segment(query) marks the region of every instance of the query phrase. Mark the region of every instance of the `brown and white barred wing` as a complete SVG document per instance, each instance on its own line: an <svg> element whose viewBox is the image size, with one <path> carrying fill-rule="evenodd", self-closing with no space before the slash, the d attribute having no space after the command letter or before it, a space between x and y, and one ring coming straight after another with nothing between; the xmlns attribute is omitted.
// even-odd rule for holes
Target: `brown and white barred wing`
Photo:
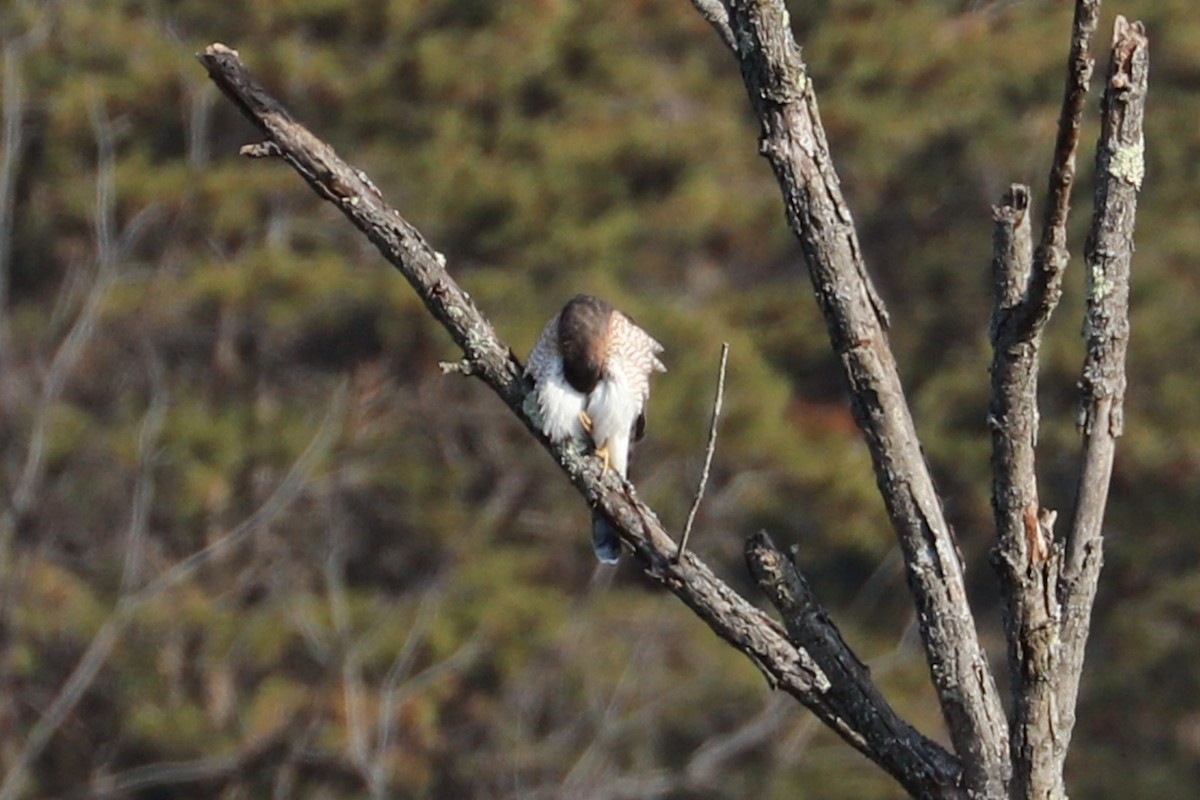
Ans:
<svg viewBox="0 0 1200 800"><path fill-rule="evenodd" d="M609 369L621 371L629 389L638 399L638 412L642 412L649 395L649 379L653 372L665 372L666 368L657 356L663 351L664 347L629 318L620 312L614 312L612 320L609 347Z"/></svg>

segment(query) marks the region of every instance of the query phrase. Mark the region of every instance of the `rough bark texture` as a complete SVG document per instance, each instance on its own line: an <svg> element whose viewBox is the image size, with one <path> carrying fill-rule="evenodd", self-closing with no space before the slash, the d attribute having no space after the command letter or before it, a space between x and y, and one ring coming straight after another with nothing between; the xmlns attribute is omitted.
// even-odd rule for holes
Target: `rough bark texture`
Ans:
<svg viewBox="0 0 1200 800"><path fill-rule="evenodd" d="M1049 268L1044 263L1033 269L1027 186L1013 186L995 212L993 275L996 295L991 338L994 350L989 425L992 437L993 505L998 541L993 560L998 569L1004 604L1013 700L1011 735L1012 775L1011 797L1052 797L1062 794L1060 744L1055 735L1055 698L1051 679L1056 660L1057 627L1055 589L1062 548L1053 544L1052 529L1053 513L1040 508L1035 471L1035 449L1038 431L1037 372L1041 333L1054 303L1047 304L1033 285Z"/></svg>
<svg viewBox="0 0 1200 800"><path fill-rule="evenodd" d="M1015 185L995 212L992 396L989 418L993 442L993 505L999 539L995 555L1004 598L1013 696L1011 798L1054 800L1066 797L1063 771L1071 735L1090 616L1101 565L1101 528L1116 438L1120 434L1128 324L1128 288L1137 192L1142 178L1142 122L1147 81L1148 45L1141 26L1118 17L1103 104L1102 130L1097 155L1097 185L1092 226L1085 254L1088 288L1080 424L1085 438L1075 511L1068 536L1056 539L1052 530L1055 515L1039 505L1035 467L1037 431L1037 355L1043 328L1058 299L1066 261L1065 225L1082 101L1091 64L1084 45L1094 31L1098 2L1078 1L1071 62L1049 190L1042 244L1031 264L1027 188Z"/></svg>
<svg viewBox="0 0 1200 800"><path fill-rule="evenodd" d="M997 797L1004 795L1009 765L1007 725L988 661L978 639L966 595L962 564L930 473L922 453L886 335L887 316L867 274L851 216L840 191L812 87L789 26L787 10L781 0L726 2L741 71L754 109L762 125L761 151L773 168L782 189L789 225L800 240L817 299L850 389L852 409L872 455L877 481L904 554L908 582L916 601L919 625L935 689L956 751L962 759L967 790L980 796Z"/></svg>
<svg viewBox="0 0 1200 800"><path fill-rule="evenodd" d="M790 692L844 739L902 783L915 797L960 798L958 761L937 744L912 730L904 740L879 743L872 733L855 726L858 721L841 713L848 703L861 710L864 719L889 713L878 705L880 695L849 687L850 697L832 697L830 680L804 649L793 644L779 624L719 580L703 562L687 551L676 561L676 546L654 514L612 470L602 476L598 459L583 456L576 448L555 446L542 436L532 417L521 366L473 302L444 269L444 260L398 212L388 206L369 179L337 157L332 148L294 121L283 107L252 79L234 50L215 43L198 56L213 81L269 140L243 149L244 155L281 158L298 171L317 194L335 204L368 237L409 282L433 315L447 330L466 356L459 370L478 377L495 391L555 458L587 501L610 519L648 573L673 592L726 641L749 656L773 686Z"/></svg>
<svg viewBox="0 0 1200 800"><path fill-rule="evenodd" d="M1075 722L1075 707L1091 616L1102 560L1102 523L1110 483L1116 438L1122 434L1126 351L1129 334L1129 286L1137 202L1144 171L1143 122L1148 81L1149 45L1142 24L1117 17L1102 107L1102 128L1097 148L1097 182L1092 223L1085 250L1087 305L1085 324L1086 353L1081 380L1080 428L1084 439L1083 460L1059 590L1062 607L1062 665L1058 675L1059 730L1066 748Z"/></svg>
<svg viewBox="0 0 1200 800"><path fill-rule="evenodd" d="M1042 233L1035 259L1035 268L1031 296L1044 298L1050 305L1047 316L1061 293L1061 279L1068 260L1066 228L1075 173L1077 148L1081 133L1082 114L1094 65L1090 52L1091 43L1099 20L1101 0L1076 0L1065 90L1058 125L1054 155L1048 183ZM1043 303L1036 302L1029 304L1035 310L1043 307Z"/></svg>
<svg viewBox="0 0 1200 800"><path fill-rule="evenodd" d="M1032 252L1028 188L1014 185L995 212L993 275L995 294L992 330L993 357L989 425L992 437L993 507L998 539L993 561L998 570L1004 606L1012 702L1010 751L1012 763L1011 798L1054 798L1064 795L1062 766L1066 750L1056 725L1057 711L1053 675L1058 668L1057 591L1063 548L1055 543L1052 528L1056 513L1040 506L1036 477L1035 452L1038 434L1037 371L1042 332L1061 296L1063 276L1069 259L1066 230L1085 100L1094 63L1089 51L1100 13L1100 0L1076 0L1062 108L1046 195L1042 234L1036 253Z"/></svg>
<svg viewBox="0 0 1200 800"><path fill-rule="evenodd" d="M791 640L810 654L829 680L828 702L861 733L873 749L880 752L899 747L916 752L915 746L923 737L895 713L870 680L869 671L844 642L836 626L816 600L805 578L800 574L791 558L777 548L764 531L748 539L745 551L747 563L759 586L781 614ZM915 796L929 796L931 787L937 786L940 796L966 795L953 784L944 783L948 777L958 778L953 761L946 761L940 753L929 751L936 760L928 763L908 762L915 771L898 779Z"/></svg>

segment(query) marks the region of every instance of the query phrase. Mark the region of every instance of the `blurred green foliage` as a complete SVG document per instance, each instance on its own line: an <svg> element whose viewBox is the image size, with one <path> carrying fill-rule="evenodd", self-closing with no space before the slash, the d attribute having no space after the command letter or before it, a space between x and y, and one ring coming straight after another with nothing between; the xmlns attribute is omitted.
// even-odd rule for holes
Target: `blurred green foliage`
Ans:
<svg viewBox="0 0 1200 800"><path fill-rule="evenodd" d="M625 563L614 576L594 571L584 506L504 407L477 384L438 372L454 348L378 254L281 164L241 161L235 151L256 136L210 85L190 55L214 40L232 45L293 113L369 175L430 241L520 355L566 296L588 290L612 299L664 342L669 372L655 382L648 435L632 467L641 493L675 530L681 526L700 466L720 342L733 343L722 435L693 546L738 588L748 589L741 542L759 527L798 547L801 564L894 703L922 729L941 735L897 555L773 178L756 152L756 131L734 62L687 2L277 0L234 7L205 0L41 4L17 0L0 9L6 75L20 81L23 147L17 156L0 363L0 483L7 506L0 616L0 767L10 771L29 733L121 597L248 520L307 446L341 385L348 395L334 444L289 506L235 550L209 558L191 579L140 608L87 692L32 766L22 797L450 797L587 796L896 798L898 788L786 700L774 706L757 671ZM989 542L987 399L990 207L1013 180L1043 188L1057 115L1070 20L1069 2L859 1L794 4L793 15L870 266L893 314L893 338L918 423L967 559L981 627L1004 673ZM1200 133L1193 0L1129 0L1109 10L1146 20L1153 45L1146 184L1139 214L1127 420L1110 497L1106 564L1068 779L1076 795L1098 798L1200 795L1197 663L1197 377ZM1069 510L1077 458L1074 410L1082 301L1078 259L1086 227L1096 114L1091 103L1072 228L1074 263L1043 354L1041 466L1046 504ZM762 733L711 765L711 746L748 729Z"/></svg>

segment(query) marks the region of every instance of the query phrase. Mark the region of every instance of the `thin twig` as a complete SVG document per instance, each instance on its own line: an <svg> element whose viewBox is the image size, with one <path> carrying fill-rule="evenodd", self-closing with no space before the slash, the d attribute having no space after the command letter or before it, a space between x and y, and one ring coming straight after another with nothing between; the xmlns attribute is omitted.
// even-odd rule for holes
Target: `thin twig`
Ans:
<svg viewBox="0 0 1200 800"><path fill-rule="evenodd" d="M715 449L720 414L722 409L729 344L725 341L722 345L718 379L702 473L699 482L674 559L677 562L685 551L699 507L703 499L709 478L711 465Z"/></svg>
<svg viewBox="0 0 1200 800"><path fill-rule="evenodd" d="M157 354L147 345L147 361L151 390L150 405L143 418L138 438L138 469L129 524L126 534L124 562L122 572L121 593L133 591L141 580L141 571L145 556L145 543L151 507L155 492L156 453L170 403L170 396L163 366Z"/></svg>
<svg viewBox="0 0 1200 800"><path fill-rule="evenodd" d="M377 728L378 732L375 756L375 763L382 762L393 741L393 719L399 704L395 700L400 685L411 669L420 646L426 642L428 634L444 596L444 592L439 585L429 589L423 594L414 619L409 629L404 643L394 659L382 684L378 705Z"/></svg>
<svg viewBox="0 0 1200 800"><path fill-rule="evenodd" d="M339 661L342 695L347 730L346 745L348 759L355 766L372 796L376 796L374 783L370 776L369 735L365 718L366 698L358 645L353 639L345 585L344 523L335 508L328 513L334 517L327 522L331 543L322 567L329 611L335 635L335 650Z"/></svg>
<svg viewBox="0 0 1200 800"><path fill-rule="evenodd" d="M1089 51L1092 39L1099 21L1101 0L1076 0L1066 82L1048 184L1040 243L1035 259L1035 290L1046 291L1047 283L1037 284L1039 276L1061 284L1061 273L1067 262L1066 231L1070 208L1070 197L1076 173L1076 157L1081 130L1081 120L1094 63ZM1051 286L1049 299L1053 304L1056 287Z"/></svg>
<svg viewBox="0 0 1200 800"><path fill-rule="evenodd" d="M22 73L24 49L18 39L3 47L4 74L3 79L2 140L4 149L0 153L0 363L5 358L7 347L7 313L13 225L16 188L16 176L25 144L23 134L24 106Z"/></svg>
<svg viewBox="0 0 1200 800"><path fill-rule="evenodd" d="M731 768L740 768L742 758L751 751L777 740L783 727L796 716L795 706L780 695L772 695L761 711L733 730L711 736L697 747L681 770L684 786L701 790L726 783L726 772Z"/></svg>
<svg viewBox="0 0 1200 800"><path fill-rule="evenodd" d="M96 248L95 273L76 317L52 358L42 385L38 405L30 431L24 460L6 509L0 517L0 576L7 575L13 537L30 511L42 486L45 472L46 444L54 406L62 395L77 364L96 330L108 293L114 284L118 252L114 244L115 200L113 190L115 169L114 134L97 100L93 96L89 102L89 115L97 145L97 160L95 186L94 235Z"/></svg>
<svg viewBox="0 0 1200 800"><path fill-rule="evenodd" d="M3 77L0 95L3 99L0 115L0 139L4 148L0 152L0 366L7 357L8 315L11 265L13 250L17 179L26 149L24 131L27 109L24 94L24 61L29 52L43 43L49 34L54 10L44 8L34 24L25 34L10 38L3 46Z"/></svg>
<svg viewBox="0 0 1200 800"><path fill-rule="evenodd" d="M295 726L298 715L294 711L287 719L277 722L269 731L252 733L238 748L224 753L210 755L191 760L156 762L135 767L117 774L104 776L91 784L88 796L100 800L155 794L147 790L191 783L208 783L220 781L235 773L253 771L268 763L274 764L284 749Z"/></svg>

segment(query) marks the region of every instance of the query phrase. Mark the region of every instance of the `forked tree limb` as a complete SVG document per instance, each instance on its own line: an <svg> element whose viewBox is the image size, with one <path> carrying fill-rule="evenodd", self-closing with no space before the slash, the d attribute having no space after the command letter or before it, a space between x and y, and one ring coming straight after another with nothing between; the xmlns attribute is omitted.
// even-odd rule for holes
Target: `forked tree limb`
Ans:
<svg viewBox="0 0 1200 800"><path fill-rule="evenodd" d="M993 354L988 422L992 441L992 502L998 542L992 560L998 570L1003 601L1012 702L1010 741L1012 768L1010 798L1064 797L1063 769L1067 740L1060 735L1058 702L1053 675L1063 668L1059 660L1058 578L1061 572L1063 548L1053 540L1054 513L1041 507L1037 485L1035 452L1039 420L1037 400L1039 353L1043 331L1061 296L1063 278L1068 261L1067 228L1084 104L1094 63L1089 51L1100 10L1100 0L1076 0L1066 81L1045 200L1041 241L1033 251L1028 187L1013 185L994 212L995 226L993 257L994 304L991 331Z"/></svg>
<svg viewBox="0 0 1200 800"><path fill-rule="evenodd" d="M1041 507L1037 487L1035 450L1038 437L1037 374L1042 333L1061 296L1064 273L1068 264L1067 229L1084 105L1093 68L1090 46L1098 21L1101 0L1076 0L1064 92L1045 200L1040 245L1033 251L1028 187L1013 186L996 209L993 260L994 304L991 331L993 354L988 421L992 440L992 502L998 542L992 559L999 573L1004 612L1012 702L1010 741L1012 769L1011 798L1063 797L1064 740L1058 735L1058 709L1052 674L1059 669L1056 590L1062 563L1062 546L1055 546L1052 525L1054 513Z"/></svg>
<svg viewBox="0 0 1200 800"><path fill-rule="evenodd" d="M1015 185L995 211L993 360L990 416L993 444L993 501L998 541L995 557L1005 603L1013 697L1011 798L1064 797L1063 769L1072 733L1089 621L1101 565L1101 523L1109 487L1115 439L1120 434L1128 324L1129 273L1137 197L1143 170L1142 124L1148 71L1148 44L1141 25L1117 18L1104 98L1092 226L1085 252L1088 290L1080 423L1085 441L1075 511L1068 534L1056 540L1051 529L1055 515L1039 506L1034 453L1037 436L1037 355L1043 328L1057 300L1066 261L1065 224L1082 97L1092 64L1080 44L1090 38L1098 3L1078 0L1068 82L1051 180L1042 244L1031 262L1027 188Z"/></svg>
<svg viewBox="0 0 1200 800"><path fill-rule="evenodd" d="M887 316L867 274L850 211L841 193L812 86L792 31L784 0L723 0L749 100L762 126L760 149L774 170L783 195L788 222L800 242L817 299L850 390L852 411L870 450L878 486L901 546L933 684L955 748L963 764L966 789L980 796L1003 797L1009 772L1007 723L988 660L978 638L967 597L962 564L929 469L922 452L887 337ZM720 20L709 18L721 32Z"/></svg>
<svg viewBox="0 0 1200 800"><path fill-rule="evenodd" d="M1100 12L1101 0L1076 0L1064 92L1044 204L1041 236L1026 277L1022 282L1020 297L1006 307L1003 313L993 317L993 339L998 333L1008 341L1031 340L1038 337L1061 297L1063 277L1069 258L1067 246L1067 228L1084 108L1094 64L1090 49Z"/></svg>
<svg viewBox="0 0 1200 800"><path fill-rule="evenodd" d="M464 371L487 383L555 458L587 501L610 519L648 574L674 593L720 636L751 659L774 686L788 691L849 743L888 772L916 798L963 798L958 760L933 741L915 732L903 741L879 741L842 713L844 705L832 699L830 681L805 650L793 644L780 624L732 590L690 551L675 560L676 546L653 513L613 471L603 474L597 459L586 457L575 448L553 444L540 433L520 364L470 298L445 271L444 260L400 214L386 204L370 179L341 160L330 146L305 129L251 77L235 51L216 43L197 56L214 82L268 140L268 144L250 147L246 154L278 156L294 168L318 195L335 204L407 279L433 316L444 326L465 355ZM855 700L865 711L883 712L872 694Z"/></svg>

